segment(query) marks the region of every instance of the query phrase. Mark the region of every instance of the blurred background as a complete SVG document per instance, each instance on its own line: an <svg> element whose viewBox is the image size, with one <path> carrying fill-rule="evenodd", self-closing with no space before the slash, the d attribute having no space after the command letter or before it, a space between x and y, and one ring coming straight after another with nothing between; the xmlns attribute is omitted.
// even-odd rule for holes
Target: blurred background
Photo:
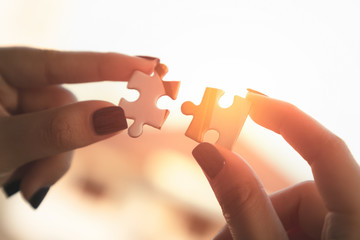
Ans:
<svg viewBox="0 0 360 240"><path fill-rule="evenodd" d="M178 1L170 0L95 1L75 0L0 0L0 46L26 46L64 50L118 52L131 55L147 55L159 57L170 69L164 80L181 80L178 100L173 101L166 97L159 99L159 107L170 109L171 113L161 131L145 126L143 136L132 140L125 132L111 139L86 147L75 152L73 164L68 174L53 187L39 209L34 212L18 195L6 200L4 194L0 194L0 240L16 240L121 239L139 240L162 239L210 239L224 224L219 207L203 174L190 155L197 143L183 135L192 118L181 114L180 107L183 102L189 100L199 104L206 86L223 89L226 93L219 103L223 106L230 106L234 95L246 96L246 88L252 88L273 97L291 102L315 118L346 141L356 159L360 159L359 109L360 51L360 1L310 0L299 1L277 0L225 0L221 1L189 0ZM255 170L269 193L301 181L312 179L311 171L304 160L277 135L258 126L248 118L233 151L243 156ZM105 82L98 83L67 85L81 100L98 99L118 103L121 97L134 101L138 95L136 91L126 89L126 83ZM207 141L214 141L217 132L211 131L205 137Z"/></svg>

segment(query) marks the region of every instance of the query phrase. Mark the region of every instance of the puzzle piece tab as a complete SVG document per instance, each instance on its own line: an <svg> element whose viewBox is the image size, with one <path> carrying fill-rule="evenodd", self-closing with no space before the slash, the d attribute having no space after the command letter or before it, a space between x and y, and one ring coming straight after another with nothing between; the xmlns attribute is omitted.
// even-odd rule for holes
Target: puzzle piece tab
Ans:
<svg viewBox="0 0 360 240"><path fill-rule="evenodd" d="M167 72L167 67L163 64L158 64L152 77L140 71L135 71L128 83L127 88L138 90L140 94L139 98L133 102L129 102L122 98L120 101L119 106L124 110L126 117L134 120L134 123L128 128L128 134L132 137L139 137L143 131L143 125L146 124L154 127L160 129L169 114L169 111L157 108L156 103L160 97L166 95L175 100L177 97L180 82L176 81L163 81L162 78Z"/></svg>
<svg viewBox="0 0 360 240"><path fill-rule="evenodd" d="M197 106L190 102L183 103L181 109L183 114L188 115L192 115L194 116L185 134L187 136L198 142L202 142L205 133L209 130L214 130L218 131L219 135L217 142L217 144L221 145L231 150L234 143L237 139L244 124L250 109L251 104L245 99L235 95L232 106L228 108L222 108L218 105L218 101L224 93L222 90L214 88L206 88L201 104Z"/></svg>

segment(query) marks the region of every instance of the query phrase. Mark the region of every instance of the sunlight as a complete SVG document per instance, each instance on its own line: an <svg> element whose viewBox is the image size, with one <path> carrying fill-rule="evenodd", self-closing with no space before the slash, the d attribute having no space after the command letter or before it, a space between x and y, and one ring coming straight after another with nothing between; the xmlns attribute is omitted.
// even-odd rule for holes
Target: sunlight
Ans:
<svg viewBox="0 0 360 240"><path fill-rule="evenodd" d="M206 87L219 88L225 92L218 103L222 108L231 106L235 95L245 98L248 88L262 92L269 96L292 103L316 119L344 140L349 146L355 158L360 162L359 133L360 111L356 108L360 100L358 84L360 77L360 33L357 29L360 21L360 4L355 1L286 1L192 0L135 0L129 1L107 0L100 1L72 0L53 1L43 0L0 0L0 46L15 46L20 45L71 51L88 51L117 52L130 55L145 55L157 57L170 69L164 81L181 81L178 97L175 101L165 96L158 101L158 107L170 109L170 114L161 131L147 126L142 137L133 140L124 133L119 138L96 146L100 149L84 157L87 161L92 156L102 159L93 168L100 171L102 164L108 164L103 178L109 177L108 185L119 185L122 180L112 181L107 173L113 171L114 179L122 174L126 175L125 165L132 169L138 184L129 195L124 196L117 192L116 202L121 200L125 207L111 206L115 210L105 222L95 226L104 213L94 213L94 208L87 207L88 215L65 207L59 208L56 204L63 204L59 191L50 196L48 207L59 215L73 213L74 220L81 231L88 231L86 237L91 240L101 235L114 239L137 237L143 240L137 218L131 215L132 211L150 222L153 214L166 224L174 226L162 238L158 237L162 222L155 222L143 227L157 239L164 239L169 236L177 236L181 239L203 239L198 237L189 238L174 233L184 233L175 215L180 215L177 207L182 204L182 214L189 205L202 214L207 211L216 219L220 215L216 201L201 171L191 157L191 151L198 143L183 136L193 117L183 115L180 110L183 102L190 101L199 105ZM245 159L253 162L265 177L296 182L313 178L308 164L280 136L257 125L248 116L236 145L237 152L255 159ZM104 82L64 85L76 95L79 101L94 100L105 100L117 105L122 97L133 102L139 97L138 91L126 89L126 83L104 78ZM40 210L32 223L34 213L25 207L17 208L21 204L18 198L11 203L2 205L2 212L9 223L2 223L10 231L18 231L16 222L24 217L22 223L31 222L27 231L39 239L45 235L31 224L39 226L52 217ZM164 204L143 189L143 180L170 199ZM215 142L219 135L214 129L205 134L205 141ZM74 226L64 218L58 218L57 223L64 226L65 230L74 231ZM131 228L122 230L120 238L111 234L119 234L117 224L123 226L128 223ZM76 168L76 174L87 169L89 161ZM64 234L63 239L71 239L79 235ZM114 166L107 162L109 157L113 157ZM64 186L61 193L71 194ZM136 184L129 181L123 181L124 184ZM142 215L141 211L147 211L149 215ZM275 176L264 175L269 172ZM50 230L43 233L50 235ZM53 229L59 226L48 226Z"/></svg>

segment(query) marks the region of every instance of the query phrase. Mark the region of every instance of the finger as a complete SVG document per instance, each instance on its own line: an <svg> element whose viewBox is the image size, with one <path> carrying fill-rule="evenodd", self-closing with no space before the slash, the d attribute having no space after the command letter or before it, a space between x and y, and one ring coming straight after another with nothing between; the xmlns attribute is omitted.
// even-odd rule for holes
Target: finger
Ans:
<svg viewBox="0 0 360 240"><path fill-rule="evenodd" d="M30 204L34 209L38 208L41 203L45 197L51 186L55 184L68 170L70 166L72 156L72 152L66 152L55 156L50 157L45 159L34 161L24 166L26 169L21 181L21 185L20 189L24 197Z"/></svg>
<svg viewBox="0 0 360 240"><path fill-rule="evenodd" d="M325 216L328 212L318 191L314 182L308 181L290 187L275 193L271 195L271 202L284 227L288 232L292 232L293 236L297 231L297 234L304 234L311 239L320 239Z"/></svg>
<svg viewBox="0 0 360 240"><path fill-rule="evenodd" d="M5 108L6 107L3 107L0 103L0 117L7 116L11 115L10 114Z"/></svg>
<svg viewBox="0 0 360 240"><path fill-rule="evenodd" d="M68 90L58 85L48 86L39 88L19 89L19 112L23 113L27 113L39 111L49 109L54 107L58 107L70 104L76 102L76 98L74 94Z"/></svg>
<svg viewBox="0 0 360 240"><path fill-rule="evenodd" d="M4 113L8 114L8 112L12 112L16 110L18 103L18 95L17 91L6 82L0 74L0 105L1 107L0 112L0 116L4 114Z"/></svg>
<svg viewBox="0 0 360 240"><path fill-rule="evenodd" d="M226 224L214 238L213 240L233 240L232 236L231 235L230 231L227 225Z"/></svg>
<svg viewBox="0 0 360 240"><path fill-rule="evenodd" d="M99 101L86 101L40 112L0 118L0 154L2 158L0 169L9 170L16 168L30 161L44 158L81 147L85 146L112 136L127 127L126 119L122 109L107 102Z"/></svg>
<svg viewBox="0 0 360 240"><path fill-rule="evenodd" d="M233 239L287 239L286 233L272 206L270 201L261 184L252 170L239 156L219 146L214 146L208 143L200 143L193 151L193 155L205 173L214 192L222 208L223 214L231 232Z"/></svg>
<svg viewBox="0 0 360 240"><path fill-rule="evenodd" d="M27 164L25 165L20 167L12 171L9 171L9 173L7 177L5 179L3 185L3 189L7 197L9 197L17 193L20 189L21 181L26 171L26 168Z"/></svg>
<svg viewBox="0 0 360 240"><path fill-rule="evenodd" d="M19 89L19 97L18 101L20 106L17 107L18 111L22 113L34 112L43 110L55 107L58 107L70 104L76 102L76 98L71 92L63 87L56 85L39 88L29 89ZM9 171L8 175L3 177L3 184L6 180L6 182L3 189L8 198L20 190L21 181L23 177L30 168L29 167L30 163L20 167L14 171ZM71 151L65 155L71 156ZM39 172L39 176L41 176L42 172Z"/></svg>
<svg viewBox="0 0 360 240"><path fill-rule="evenodd" d="M247 98L252 104L250 115L255 122L260 125L282 135L285 140L308 162L312 169L314 177L320 193L324 199L327 207L330 211L349 213L360 212L360 192L358 188L360 184L360 169L344 142L312 118L301 111L299 109L288 103L266 97L258 94L248 93Z"/></svg>
<svg viewBox="0 0 360 240"><path fill-rule="evenodd" d="M296 229L291 229L288 233L289 240L314 240L314 239L305 234L302 229L298 228L294 228Z"/></svg>
<svg viewBox="0 0 360 240"><path fill-rule="evenodd" d="M272 194L270 197L272 204L286 231L288 232L290 239L294 239L298 237L297 239L320 239L325 216L327 211L313 181L307 181L309 182L304 182ZM227 225L226 224L214 239L219 240L223 240L232 239Z"/></svg>
<svg viewBox="0 0 360 240"><path fill-rule="evenodd" d="M17 47L13 48L0 48L0 72L3 76L5 80L13 86L21 88L28 87L37 87L52 84L89 82L109 80L120 81L127 81L131 76L134 70L138 70L148 74L152 73L159 60L157 59L150 60L147 58L139 57L135 57L114 53L77 52L65 52L50 50L44 50L29 48L22 48Z"/></svg>

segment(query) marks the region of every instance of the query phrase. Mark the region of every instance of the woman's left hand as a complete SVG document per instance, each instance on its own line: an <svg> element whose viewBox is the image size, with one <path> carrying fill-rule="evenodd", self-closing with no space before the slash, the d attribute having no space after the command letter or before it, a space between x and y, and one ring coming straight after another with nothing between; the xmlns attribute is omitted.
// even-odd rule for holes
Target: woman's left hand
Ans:
<svg viewBox="0 0 360 240"><path fill-rule="evenodd" d="M17 48L0 48L0 184L4 186L5 193L9 196L21 190L24 197L34 208L38 207L49 189L69 168L73 149L81 147L109 138L127 127L126 120L122 109L108 102L96 101L77 102L73 94L60 85L64 83L77 83L109 80L116 81L128 81L134 71L139 70L148 74L152 73L159 60L155 58L141 57L134 57L113 53L77 52L66 52L15 47Z"/></svg>

